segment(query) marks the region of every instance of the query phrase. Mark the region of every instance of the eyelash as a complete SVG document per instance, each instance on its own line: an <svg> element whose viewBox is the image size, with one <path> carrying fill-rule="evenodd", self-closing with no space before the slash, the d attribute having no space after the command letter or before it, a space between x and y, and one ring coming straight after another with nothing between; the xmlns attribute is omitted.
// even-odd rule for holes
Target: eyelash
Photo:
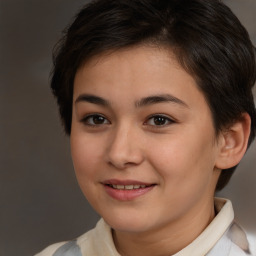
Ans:
<svg viewBox="0 0 256 256"><path fill-rule="evenodd" d="M80 121L83 123L88 126L92 127L96 127L107 124L111 124L110 123L103 115L99 114L91 114L86 116ZM102 118L103 122L103 123L98 124L92 123L90 123L90 119L92 122L94 118ZM106 120L107 122L107 123L105 122ZM95 123L95 120L94 121Z"/></svg>
<svg viewBox="0 0 256 256"><path fill-rule="evenodd" d="M155 114L150 116L149 116L146 121L146 122L143 123L143 125L149 125L150 127L159 128L165 127L171 124L176 123L176 121L175 121L169 117L166 116L161 114ZM89 115L88 115L81 120L81 122L88 126L93 127L98 127L102 125L111 124L111 122L101 114L91 114ZM152 120L154 121L152 122L156 122L157 118L159 119L158 121L162 122L163 120L164 124L158 124L160 125L154 124L150 124L149 121ZM96 120L95 118L101 119L102 123L95 123ZM93 121L94 123L92 123Z"/></svg>
<svg viewBox="0 0 256 256"><path fill-rule="evenodd" d="M164 121L164 124L158 124L160 125L152 124L148 124L150 126L156 128L162 128L172 124L176 122L175 121L169 117L166 116L161 114L156 114L152 115L148 118L144 124L148 125L146 124L151 120L153 120L153 122L155 122L157 118L163 119L159 121Z"/></svg>

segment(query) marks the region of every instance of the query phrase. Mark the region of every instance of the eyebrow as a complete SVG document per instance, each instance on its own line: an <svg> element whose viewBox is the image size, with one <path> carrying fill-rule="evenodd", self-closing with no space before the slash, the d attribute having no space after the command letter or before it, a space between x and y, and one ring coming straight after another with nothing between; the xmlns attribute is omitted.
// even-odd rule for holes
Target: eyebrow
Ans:
<svg viewBox="0 0 256 256"><path fill-rule="evenodd" d="M109 101L106 100L100 97L94 95L86 94L81 94L75 101L75 103L82 102L87 102L103 106L110 106L110 105Z"/></svg>
<svg viewBox="0 0 256 256"><path fill-rule="evenodd" d="M138 101L135 102L135 106L137 107L141 107L150 105L154 104L170 102L173 103L183 106L187 108L189 108L187 104L185 102L174 96L169 94L163 94L159 95L156 95L150 96L143 98Z"/></svg>
<svg viewBox="0 0 256 256"><path fill-rule="evenodd" d="M162 94L158 95L154 95L143 98L135 102L135 107L139 108L142 107L155 104L162 103L170 102L173 103L189 108L187 104L185 102L174 96L169 94ZM99 105L108 107L111 105L109 101L101 97L89 94L82 94L78 96L78 97L75 101L75 103L83 102L87 102Z"/></svg>

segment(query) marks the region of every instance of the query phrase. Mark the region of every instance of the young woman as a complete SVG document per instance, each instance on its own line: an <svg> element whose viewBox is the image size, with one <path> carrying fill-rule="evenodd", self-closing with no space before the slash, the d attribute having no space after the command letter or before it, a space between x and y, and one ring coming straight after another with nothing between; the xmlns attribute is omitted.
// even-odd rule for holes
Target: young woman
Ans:
<svg viewBox="0 0 256 256"><path fill-rule="evenodd" d="M226 185L255 135L256 127L256 115L252 92L256 77L256 69L254 49L246 31L228 7L217 0L128 0L98 0L86 5L80 12L60 43L56 52L51 86L58 103L65 130L70 137L71 149L75 172L82 191L89 202L102 217L96 227L73 241L58 243L47 248L38 256L81 255L123 256L212 255L224 256L251 255L249 245L244 232L235 221L230 200L214 198L214 193Z"/></svg>

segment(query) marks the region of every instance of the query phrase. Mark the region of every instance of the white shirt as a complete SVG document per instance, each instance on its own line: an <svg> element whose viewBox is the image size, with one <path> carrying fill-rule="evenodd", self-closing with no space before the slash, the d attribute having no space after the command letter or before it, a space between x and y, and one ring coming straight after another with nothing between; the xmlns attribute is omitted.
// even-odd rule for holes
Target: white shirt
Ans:
<svg viewBox="0 0 256 256"><path fill-rule="evenodd" d="M252 255L250 251L249 244L245 233L234 220L234 214L232 205L230 201L225 199L217 198L215 200L215 208L218 213L211 223L207 227L194 241L180 251L172 256L245 256ZM40 253L34 256L121 256L116 250L112 236L111 228L102 218L97 224L95 228L82 235L75 240L67 242L58 243L50 246Z"/></svg>

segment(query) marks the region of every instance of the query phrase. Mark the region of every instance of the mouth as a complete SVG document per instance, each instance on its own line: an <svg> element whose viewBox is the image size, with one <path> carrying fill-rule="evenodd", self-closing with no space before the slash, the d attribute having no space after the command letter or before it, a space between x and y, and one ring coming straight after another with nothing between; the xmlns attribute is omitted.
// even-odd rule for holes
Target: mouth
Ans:
<svg viewBox="0 0 256 256"><path fill-rule="evenodd" d="M104 185L105 189L105 190L109 196L119 201L130 201L135 199L150 192L157 184L153 184L141 182L140 181L128 180L121 180L111 179L113 180L109 180L102 183Z"/></svg>
<svg viewBox="0 0 256 256"><path fill-rule="evenodd" d="M114 189L121 190L133 190L140 189L152 186L155 184L149 185L128 185L112 184L105 184L105 185L110 187Z"/></svg>

